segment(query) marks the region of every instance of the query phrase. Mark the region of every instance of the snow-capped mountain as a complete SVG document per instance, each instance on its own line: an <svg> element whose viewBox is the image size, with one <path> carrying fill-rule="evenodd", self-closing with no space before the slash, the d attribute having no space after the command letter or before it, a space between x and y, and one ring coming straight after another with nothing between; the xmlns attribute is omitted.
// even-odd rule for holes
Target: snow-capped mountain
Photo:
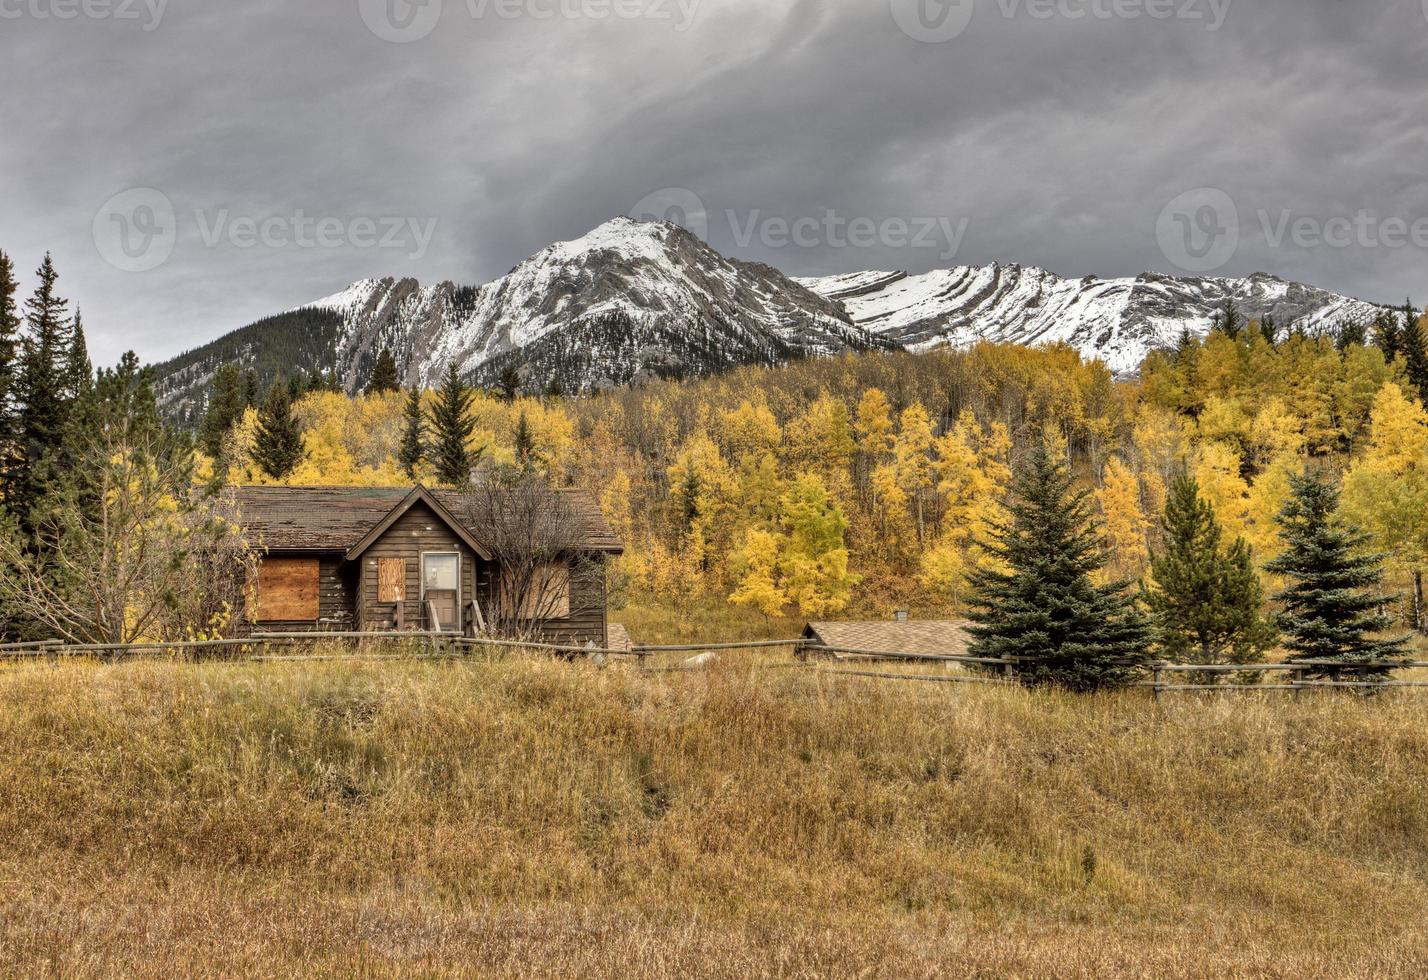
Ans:
<svg viewBox="0 0 1428 980"><path fill-rule="evenodd" d="M626 384L645 376L704 373L743 363L777 363L794 358L879 347L879 341L851 323L841 308L769 267L727 259L679 226L617 218L574 241L554 244L528 259L503 278L476 289L446 283L424 288L413 280L367 280L310 307L339 313L344 323L337 359L338 374L353 387L363 380L365 363L387 346L408 366L408 382L433 384L453 361L465 375L488 376L511 364L543 384L555 379L570 391Z"/></svg>
<svg viewBox="0 0 1428 980"><path fill-rule="evenodd" d="M1263 274L1241 279L1177 277L1148 273L1134 278L1069 280L1037 268L997 264L981 267L960 267L918 275L877 272L798 280L803 286L842 304L856 324L918 353L941 346L966 346L981 340L1033 345L1064 342L1122 374L1135 372L1151 350L1172 345L1184 329L1203 336L1232 299L1246 320L1272 315L1280 327L1299 326L1311 332L1345 322L1371 322L1380 310L1379 306Z"/></svg>
<svg viewBox="0 0 1428 980"><path fill-rule="evenodd" d="M771 364L851 350L903 348L918 352L984 340L1030 344L1065 342L1123 374L1134 372L1150 350L1171 344L1185 328L1202 335L1231 298L1247 319L1272 314L1281 326L1319 327L1375 318L1380 307L1266 275L1227 279L1143 275L1132 279L1069 279L1018 265L955 268L918 275L879 271L795 281L769 266L728 259L677 225L617 218L572 241L550 245L496 281L480 287L390 279L362 280L342 292L234 332L155 369L159 394L171 414L189 424L202 412L211 375L223 364L236 360L255 372L261 385L279 374L333 372L350 391L364 385L382 348L391 348L411 384L434 384L453 362L469 379L488 384L515 367L529 390L589 391L658 377L706 375L741 364Z"/></svg>

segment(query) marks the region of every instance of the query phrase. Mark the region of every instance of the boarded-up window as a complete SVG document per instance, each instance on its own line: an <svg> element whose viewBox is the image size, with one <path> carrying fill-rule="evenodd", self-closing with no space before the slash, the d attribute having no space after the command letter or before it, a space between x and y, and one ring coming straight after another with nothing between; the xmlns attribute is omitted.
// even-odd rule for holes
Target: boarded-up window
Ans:
<svg viewBox="0 0 1428 980"><path fill-rule="evenodd" d="M530 583L523 588L521 582L502 581L502 608L506 617L528 622L570 618L571 611L571 577L568 562L558 562L539 565L532 574ZM512 596L511 591L524 594Z"/></svg>
<svg viewBox="0 0 1428 980"><path fill-rule="evenodd" d="M378 603L401 603L406 599L407 562L403 559L379 559L378 564Z"/></svg>
<svg viewBox="0 0 1428 980"><path fill-rule="evenodd" d="M315 559L268 558L261 560L258 576L257 621L262 622L316 622L319 617L319 562Z"/></svg>

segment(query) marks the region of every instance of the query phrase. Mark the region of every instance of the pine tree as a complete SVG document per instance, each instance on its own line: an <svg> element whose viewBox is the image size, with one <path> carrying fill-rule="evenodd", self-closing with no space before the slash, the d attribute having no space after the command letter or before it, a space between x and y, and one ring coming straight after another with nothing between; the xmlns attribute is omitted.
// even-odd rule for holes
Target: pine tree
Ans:
<svg viewBox="0 0 1428 980"><path fill-rule="evenodd" d="M93 365L88 355L87 344L80 311L76 308L72 326L72 337L70 347L67 353L65 371L66 375L65 388L67 397L72 400L82 398L93 388L95 380Z"/></svg>
<svg viewBox="0 0 1428 980"><path fill-rule="evenodd" d="M521 386L521 378L519 370L513 365L509 365L500 372L497 384L499 394L504 401L511 404L518 397Z"/></svg>
<svg viewBox="0 0 1428 980"><path fill-rule="evenodd" d="M1162 524L1164 550L1151 558L1152 581L1144 595L1155 625L1158 644L1167 659L1209 664L1222 662L1247 663L1257 660L1276 643L1277 633L1263 615L1263 589L1254 568L1250 547L1242 538L1225 548L1213 506L1200 495L1198 482L1188 474L1181 474L1172 485Z"/></svg>
<svg viewBox="0 0 1428 980"><path fill-rule="evenodd" d="M1220 314L1215 318L1214 329L1223 333L1232 340L1238 339L1243 330L1244 324L1236 301L1232 297L1227 299Z"/></svg>
<svg viewBox="0 0 1428 980"><path fill-rule="evenodd" d="M253 454L253 458L265 474L274 479L283 480L290 476L306 455L301 430L293 414L288 385L279 380L271 386L259 415Z"/></svg>
<svg viewBox="0 0 1428 980"><path fill-rule="evenodd" d="M426 457L425 420L422 403L422 390L418 387L413 387L408 394L403 413L403 435L399 451L398 460L404 473L412 480L416 480L418 470Z"/></svg>
<svg viewBox="0 0 1428 980"><path fill-rule="evenodd" d="M68 361L73 341L67 301L58 294L56 286L59 276L48 253L37 273L39 284L26 304L26 335L23 339L17 395L21 407L18 419L19 457L9 496L13 508L28 530L27 510L44 495L46 480L46 457L63 443L67 428L67 400Z"/></svg>
<svg viewBox="0 0 1428 980"><path fill-rule="evenodd" d="M368 395L383 394L400 391L401 387L401 381L396 361L390 349L384 348L380 353L366 389Z"/></svg>
<svg viewBox="0 0 1428 980"><path fill-rule="evenodd" d="M20 334L20 321L16 298L19 286L10 257L0 249L0 486L8 488L15 453L16 423L15 387Z"/></svg>
<svg viewBox="0 0 1428 980"><path fill-rule="evenodd" d="M462 379L454 362L449 365L446 380L438 391L431 417L431 429L433 437L431 456L440 484L461 489L469 484L472 470L480 456L469 448L469 440L475 429L475 420L471 414L471 406L474 394Z"/></svg>
<svg viewBox="0 0 1428 980"><path fill-rule="evenodd" d="M971 575L973 656L1013 660L1013 671L1027 685L1052 685L1078 691L1089 691L1129 683L1146 660L1151 637L1150 623L1136 608L1124 582L1098 586L1091 578L1109 562L1103 541L1092 519L1087 492L1073 490L1069 473L1052 459L1044 444L1037 444L1014 484L1010 523L997 524L987 549L1008 571L993 566L979 569Z"/></svg>
<svg viewBox="0 0 1428 980"><path fill-rule="evenodd" d="M244 375L242 396L244 408L257 408L259 404L259 384L257 372L250 368Z"/></svg>
<svg viewBox="0 0 1428 980"><path fill-rule="evenodd" d="M222 365L215 373L210 392L210 399L199 430L199 445L211 459L218 460L223 456L224 442L234 425L242 416L247 406L247 398L240 370L236 362Z"/></svg>
<svg viewBox="0 0 1428 980"><path fill-rule="evenodd" d="M1410 385L1424 404L1428 406L1428 342L1418 316L1411 303L1405 305L1403 312L1404 321L1400 338L1401 355Z"/></svg>
<svg viewBox="0 0 1428 980"><path fill-rule="evenodd" d="M1278 517L1286 551L1265 566L1269 571L1292 578L1293 584L1276 597L1284 606L1279 623L1294 660L1332 661L1349 665L1402 657L1406 640L1377 638L1392 625L1392 618L1378 612L1393 599L1378 591L1383 575L1383 556L1364 551L1369 536L1342 522L1337 515L1340 493L1332 484L1307 473L1291 478L1292 497ZM1314 672L1319 676L1336 676L1336 667ZM1384 676L1386 669L1366 671L1371 675Z"/></svg>
<svg viewBox="0 0 1428 980"><path fill-rule="evenodd" d="M514 435L514 449L518 465L524 470L530 471L533 467L533 460L535 448L534 438L527 415L523 410L519 415Z"/></svg>
<svg viewBox="0 0 1428 980"><path fill-rule="evenodd" d="M1373 342L1383 354L1386 361L1391 364L1396 360L1399 355L1403 338L1403 332L1394 314L1384 311L1379 314L1376 320L1373 332Z"/></svg>
<svg viewBox="0 0 1428 980"><path fill-rule="evenodd" d="M1276 320L1272 314L1266 313L1261 319L1259 323L1260 334L1271 347L1277 345L1279 329Z"/></svg>

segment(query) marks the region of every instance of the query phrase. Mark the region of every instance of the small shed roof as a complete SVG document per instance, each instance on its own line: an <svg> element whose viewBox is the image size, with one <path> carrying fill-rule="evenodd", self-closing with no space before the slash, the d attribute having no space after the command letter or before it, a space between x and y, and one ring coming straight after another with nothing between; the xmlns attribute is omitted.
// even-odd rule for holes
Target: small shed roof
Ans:
<svg viewBox="0 0 1428 980"><path fill-rule="evenodd" d="M607 628L607 648L613 651L630 653L633 648L633 640L626 626L619 623L608 623Z"/></svg>
<svg viewBox="0 0 1428 980"><path fill-rule="evenodd" d="M805 628L804 637L826 647L843 650L961 656L966 655L972 638L968 631L971 624L964 621L856 621L852 622L812 622Z"/></svg>
<svg viewBox="0 0 1428 980"><path fill-rule="evenodd" d="M359 488L345 487L264 487L236 487L226 492L237 508L237 522L264 548L272 552L345 553L357 546L392 514L413 502L414 487ZM616 554L623 553L623 545L606 520L594 495L584 489L566 489L559 491L581 523L586 545L591 551ZM444 520L458 518L464 508L460 491L437 489L424 492L437 504ZM469 527L456 528L466 535L473 533Z"/></svg>

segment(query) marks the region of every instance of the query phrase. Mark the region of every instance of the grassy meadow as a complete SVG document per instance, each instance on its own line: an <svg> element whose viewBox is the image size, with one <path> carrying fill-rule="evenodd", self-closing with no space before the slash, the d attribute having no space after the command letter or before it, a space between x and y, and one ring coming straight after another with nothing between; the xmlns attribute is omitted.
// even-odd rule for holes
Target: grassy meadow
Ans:
<svg viewBox="0 0 1428 980"><path fill-rule="evenodd" d="M992 687L881 682L837 677L792 666L785 657L733 656L706 672L649 674L521 658L459 662L9 666L0 674L0 974L52 976L1027 976L1423 976L1428 966L1428 702L1421 695L1195 698L1155 702L1142 691L1083 697Z"/></svg>

